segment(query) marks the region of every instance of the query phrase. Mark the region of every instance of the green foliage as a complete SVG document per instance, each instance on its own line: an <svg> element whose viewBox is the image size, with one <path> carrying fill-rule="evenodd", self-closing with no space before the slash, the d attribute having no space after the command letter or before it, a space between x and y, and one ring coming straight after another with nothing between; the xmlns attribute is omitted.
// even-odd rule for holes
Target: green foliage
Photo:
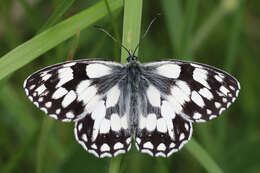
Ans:
<svg viewBox="0 0 260 173"><path fill-rule="evenodd" d="M202 1L196 0L169 0L153 1L129 0L98 0L90 1L58 0L48 1L40 0L33 2L26 0L1 0L0 5L0 57L0 120L0 172L35 172L39 173L52 172L107 172L111 173L122 172L160 172L164 173L175 172L259 172L260 138L259 134L260 112L258 104L260 100L260 83L256 75L259 71L259 59L260 55L259 46L259 12L260 5L257 1L233 0ZM71 54L75 54L75 59L84 58L102 58L113 59L125 63L128 53L122 49L119 57L120 48L104 34L89 27L92 25L97 24L107 29L119 40L122 35L122 43L131 50L135 48L143 31L151 20L158 12L163 15L154 23L139 50L140 61L150 61L159 59L172 58L191 60L209 64L225 70L237 77L241 83L242 90L238 100L219 118L204 124L195 124L192 140L180 151L169 158L153 158L147 155L138 153L134 146L127 154L119 156L113 159L99 159L86 152L74 139L73 124L69 124L58 122L46 116L32 104L27 99L22 88L24 79L33 72L48 65L63 61Z"/></svg>

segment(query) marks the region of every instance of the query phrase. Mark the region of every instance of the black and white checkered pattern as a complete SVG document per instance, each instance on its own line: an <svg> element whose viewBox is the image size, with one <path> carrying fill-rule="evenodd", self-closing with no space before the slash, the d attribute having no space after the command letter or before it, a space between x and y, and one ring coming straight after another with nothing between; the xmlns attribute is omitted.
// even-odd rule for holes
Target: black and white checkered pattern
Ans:
<svg viewBox="0 0 260 173"><path fill-rule="evenodd" d="M75 122L75 136L78 142L89 152L98 157L113 157L121 153L127 152L131 147L131 138L135 139L137 149L141 152L156 156L168 157L173 153L181 149L186 142L192 137L192 123L199 122L205 122L217 117L234 102L238 95L240 87L239 82L233 77L225 72L210 66L197 63L173 60L159 61L143 64L135 60L130 62L125 65L119 63L97 59L91 59L89 60L81 60L62 63L45 68L33 74L26 79L24 83L24 88L29 99L38 107L48 115L64 122Z"/></svg>

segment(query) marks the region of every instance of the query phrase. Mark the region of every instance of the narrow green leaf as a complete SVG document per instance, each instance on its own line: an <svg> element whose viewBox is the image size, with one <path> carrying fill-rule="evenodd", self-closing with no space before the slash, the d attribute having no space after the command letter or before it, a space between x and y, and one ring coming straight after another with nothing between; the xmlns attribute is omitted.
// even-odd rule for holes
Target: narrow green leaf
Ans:
<svg viewBox="0 0 260 173"><path fill-rule="evenodd" d="M191 43L191 37L193 28L196 18L198 10L198 8L199 0L188 0L187 3L187 11L189 12L185 17L185 21L182 28L183 28L182 36L181 40L180 55L184 60L192 60L191 55L191 51L190 47Z"/></svg>
<svg viewBox="0 0 260 173"><path fill-rule="evenodd" d="M235 4L237 8L236 9L234 12L233 22L229 33L231 34L227 43L227 53L226 60L224 66L224 70L228 71L226 72L231 72L235 62L235 58L238 52L237 53L238 45L240 44L239 40L239 36L242 26L242 19L245 5L244 4L244 0L236 0L237 4ZM225 146L224 144L226 139L227 139L227 135L228 123L226 118L217 122L217 141L220 147L219 148L220 151L224 150ZM224 114L224 115L228 115L229 114L229 110L227 110Z"/></svg>
<svg viewBox="0 0 260 173"><path fill-rule="evenodd" d="M166 25L167 25L170 36L170 41L172 42L173 50L175 50L175 55L180 56L181 40L182 31L183 23L182 9L180 5L180 1L178 0L164 0L162 1L161 1L164 12L164 13L166 20Z"/></svg>
<svg viewBox="0 0 260 173"><path fill-rule="evenodd" d="M119 30L118 29L118 24L117 26L118 22L115 19L115 18L110 8L110 6L108 2L108 0L104 0L109 16L111 19L111 25L112 23L114 37L118 40L120 40ZM121 53L117 50L119 50L119 46L116 42L114 45L115 45L114 48L114 53L115 57L114 58L113 57L114 61L118 61L118 62L120 61L120 57L119 53Z"/></svg>
<svg viewBox="0 0 260 173"><path fill-rule="evenodd" d="M140 34L142 11L142 0L126 0L125 2L124 9L124 13L123 32L123 37L122 44L127 48L133 51L136 47L138 43L140 38ZM128 57L128 54L122 47L121 52L121 61L122 63L126 63L127 62L126 58ZM136 52L136 55L138 55L138 49Z"/></svg>
<svg viewBox="0 0 260 173"><path fill-rule="evenodd" d="M19 46L11 51L0 59L0 80L16 70L20 68L31 61L57 45L67 39L74 35L78 30L76 29L80 28L83 29L100 19L107 15L107 11L104 2L100 2L95 5L72 17L64 21L45 31ZM119 8L123 5L123 1L113 0L109 0L110 7L112 11L113 11Z"/></svg>
<svg viewBox="0 0 260 173"><path fill-rule="evenodd" d="M197 31L194 35L193 39L192 40L192 45L191 50L192 52L196 52L203 43L205 43L205 41L210 35L217 25L227 14L233 11L236 7L237 0L232 0L232 2L230 1L222 0L220 4L220 5L217 6L215 10L213 10L211 14L209 16Z"/></svg>
<svg viewBox="0 0 260 173"><path fill-rule="evenodd" d="M197 140L191 139L187 145L186 143L186 148L200 163L209 173L223 173L223 171L221 169L210 156L196 141Z"/></svg>
<svg viewBox="0 0 260 173"><path fill-rule="evenodd" d="M242 19L244 12L245 3L244 0L237 0L239 4L237 9L235 13L234 20L234 21L231 28L230 33L230 38L227 44L228 47L226 60L225 65L225 70L228 70L226 71L231 72L232 68L234 64L235 59L238 46L240 42L239 41L239 34L242 28Z"/></svg>
<svg viewBox="0 0 260 173"><path fill-rule="evenodd" d="M53 128L54 120L50 118L45 118L42 125L40 135L39 133L39 138L37 151L36 164L36 173L41 173L43 172L44 164L44 159L46 155L46 150L47 144L49 140L48 140L50 133L52 126Z"/></svg>
<svg viewBox="0 0 260 173"><path fill-rule="evenodd" d="M121 164L123 155L120 155L116 157L111 159L110 161L108 173L119 173L120 171Z"/></svg>
<svg viewBox="0 0 260 173"><path fill-rule="evenodd" d="M39 31L39 33L43 31L57 23L58 21L65 13L73 4L76 1L74 0L63 0L63 2L59 4L59 5L52 15L51 16L47 21L41 28Z"/></svg>

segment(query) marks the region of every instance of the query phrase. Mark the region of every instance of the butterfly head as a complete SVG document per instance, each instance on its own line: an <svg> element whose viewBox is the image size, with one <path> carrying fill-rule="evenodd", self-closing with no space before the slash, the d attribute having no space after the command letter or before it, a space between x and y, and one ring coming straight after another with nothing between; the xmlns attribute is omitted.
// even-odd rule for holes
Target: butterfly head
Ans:
<svg viewBox="0 0 260 173"><path fill-rule="evenodd" d="M138 59L130 49L128 53L129 53L128 59L127 57L127 62L131 63L132 62L137 62L137 58Z"/></svg>

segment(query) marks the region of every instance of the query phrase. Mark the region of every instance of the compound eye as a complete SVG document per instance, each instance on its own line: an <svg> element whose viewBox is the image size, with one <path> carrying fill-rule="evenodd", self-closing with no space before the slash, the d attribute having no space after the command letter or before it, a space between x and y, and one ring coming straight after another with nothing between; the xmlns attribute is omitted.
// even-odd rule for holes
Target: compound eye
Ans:
<svg viewBox="0 0 260 173"><path fill-rule="evenodd" d="M129 62L131 61L131 57L129 56L127 59L128 63Z"/></svg>
<svg viewBox="0 0 260 173"><path fill-rule="evenodd" d="M137 59L137 57L135 56L129 56L127 59L128 62L136 61Z"/></svg>

